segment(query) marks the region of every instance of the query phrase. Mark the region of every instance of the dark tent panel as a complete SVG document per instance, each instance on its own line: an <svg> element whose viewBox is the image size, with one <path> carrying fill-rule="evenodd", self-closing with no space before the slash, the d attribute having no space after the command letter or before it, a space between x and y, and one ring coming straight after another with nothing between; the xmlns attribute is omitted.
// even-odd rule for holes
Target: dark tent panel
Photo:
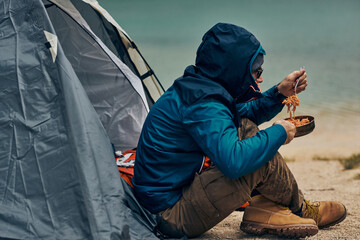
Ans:
<svg viewBox="0 0 360 240"><path fill-rule="evenodd" d="M123 150L132 149L136 147L141 128L148 111L148 107L142 85L138 78L130 71L128 67L117 58L91 31L87 26L87 24L70 1L62 1L60 5L53 5L46 8L57 36L68 60L69 60L84 88L112 142L117 150Z"/></svg>
<svg viewBox="0 0 360 240"><path fill-rule="evenodd" d="M103 43L124 63L131 69L133 73L141 79L145 79L146 74L150 73L150 76L156 80L156 77L150 68L145 74L141 74L132 60L123 42L118 30L109 22L105 18L101 13L97 11L88 4L80 0L71 0L71 3L75 6L77 10L85 20L89 26L96 36L100 38ZM157 98L153 98L145 84L144 85L145 95L150 108L155 102ZM159 86L158 87L162 89L159 94L163 94L163 89L159 82L157 81ZM131 46L137 49L135 43L130 40ZM125 38L125 36L122 37Z"/></svg>
<svg viewBox="0 0 360 240"><path fill-rule="evenodd" d="M129 55L125 47L122 42L118 32L116 28L103 17L99 12L94 9L88 4L82 1L78 0L71 0L71 2L76 8L87 23L96 36L98 36L105 45L124 63L125 63L139 78L140 74L136 68Z"/></svg>

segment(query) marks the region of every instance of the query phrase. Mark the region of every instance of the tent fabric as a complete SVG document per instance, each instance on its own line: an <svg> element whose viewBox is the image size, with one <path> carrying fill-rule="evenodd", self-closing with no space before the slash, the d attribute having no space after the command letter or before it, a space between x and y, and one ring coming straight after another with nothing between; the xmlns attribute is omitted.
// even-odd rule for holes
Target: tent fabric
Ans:
<svg viewBox="0 0 360 240"><path fill-rule="evenodd" d="M148 112L149 108L141 82L135 74L115 55L106 46L93 32L77 10L70 1L63 0L58 2L53 1L55 5L47 6L47 11L65 54L73 67L106 130L111 141L117 150L123 150L132 149L136 147L143 123Z"/></svg>
<svg viewBox="0 0 360 240"><path fill-rule="evenodd" d="M89 4L101 14L109 23L113 25L115 29L117 29L123 43L127 50L132 61L135 65L141 79L143 79L143 82L146 87L145 89L149 92L154 103L164 92L164 89L151 69L141 54L137 47L135 43L129 36L117 23L106 10L101 7L96 0L82 0ZM147 74L149 75L144 78Z"/></svg>
<svg viewBox="0 0 360 240"><path fill-rule="evenodd" d="M80 51L87 57L73 61L65 56L62 45L65 41L55 31L42 2L38 0L24 0L20 1L0 0L0 179L0 239L158 239L153 232L158 222L157 216L151 214L139 205L130 188L120 177L115 164L111 142L99 118L99 111L93 104L102 102L90 93L100 88L101 82L111 88L129 84L133 75L129 68L106 50L102 43L92 45L97 49L99 45L107 54L97 56L97 60L106 62L96 68L107 73L99 76L91 67L95 67L95 53L89 48ZM88 70L96 76L89 78L89 86L81 80L82 61L89 61ZM86 45L90 43L81 30L77 29L78 36L68 35L69 40ZM145 112L145 101L138 101L142 112ZM105 74L114 74L116 81L111 82ZM129 97L141 96L140 92L134 91ZM115 72L115 65L123 75ZM105 88L105 95L112 91ZM57 36L59 41L54 40L53 35ZM131 89L137 89L131 83ZM75 24L68 22L69 27ZM91 37L97 41L96 35Z"/></svg>

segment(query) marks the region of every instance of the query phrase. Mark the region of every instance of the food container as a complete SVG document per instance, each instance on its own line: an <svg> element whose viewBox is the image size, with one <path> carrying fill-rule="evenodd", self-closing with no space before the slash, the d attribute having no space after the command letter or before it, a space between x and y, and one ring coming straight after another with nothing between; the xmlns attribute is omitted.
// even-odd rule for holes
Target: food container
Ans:
<svg viewBox="0 0 360 240"><path fill-rule="evenodd" d="M303 116L296 116L295 119L299 119L300 120L304 118L308 118L309 122L310 123L296 127L296 133L294 137L298 137L306 135L310 133L314 130L315 126L315 122L314 117L305 115L301 115ZM291 118L287 118L284 120L288 120Z"/></svg>

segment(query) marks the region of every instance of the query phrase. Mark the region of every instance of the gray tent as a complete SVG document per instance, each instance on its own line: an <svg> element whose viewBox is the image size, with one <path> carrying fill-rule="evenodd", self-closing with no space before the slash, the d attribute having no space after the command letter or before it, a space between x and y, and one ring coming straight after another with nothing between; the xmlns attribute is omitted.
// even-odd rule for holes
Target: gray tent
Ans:
<svg viewBox="0 0 360 240"><path fill-rule="evenodd" d="M136 147L142 124L150 106L156 101L164 91L150 69L137 50L136 45L104 9L102 9L96 1L64 0L55 0L49 1L43 1L59 41L66 55L88 95L91 102L98 114L112 142L117 150L126 150Z"/></svg>
<svg viewBox="0 0 360 240"><path fill-rule="evenodd" d="M158 239L156 235L157 216L150 214L140 206L134 197L131 189L120 177L116 167L111 142L119 151L135 147L144 120L150 106L164 91L129 37L95 1L80 1L0 0L0 204L0 239Z"/></svg>

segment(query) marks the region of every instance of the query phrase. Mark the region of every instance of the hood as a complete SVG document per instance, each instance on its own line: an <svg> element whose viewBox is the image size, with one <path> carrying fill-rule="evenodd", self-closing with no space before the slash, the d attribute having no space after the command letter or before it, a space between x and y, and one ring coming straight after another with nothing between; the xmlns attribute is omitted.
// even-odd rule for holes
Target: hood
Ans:
<svg viewBox="0 0 360 240"><path fill-rule="evenodd" d="M231 96L239 101L246 101L254 97L261 97L260 89L252 75L251 71L253 62L258 54L266 54L260 43L255 37L255 36L243 28L235 25L223 23L218 23L209 30L202 38L202 42L197 51L196 63L195 64L201 75L208 79L219 83L229 92Z"/></svg>
<svg viewBox="0 0 360 240"><path fill-rule="evenodd" d="M221 102L230 109L234 116L234 122L237 127L239 126L239 117L236 110L236 102L244 102L256 97L262 97L261 91L251 73L252 65L257 55L265 53L258 40L249 32L243 28L230 24L218 23L205 34L199 47L197 52L196 65L187 67L183 76L179 78L174 82L173 86L183 103L188 106L205 99L215 99Z"/></svg>
<svg viewBox="0 0 360 240"><path fill-rule="evenodd" d="M230 109L234 117L233 119L236 127L239 127L240 122L238 114L236 108L236 101L224 87L220 83L210 80L199 73L199 69L194 66L188 66L185 70L184 75L176 80L173 85L174 88L177 93L185 106L189 106L195 103L205 99L215 99L223 103L226 107Z"/></svg>
<svg viewBox="0 0 360 240"><path fill-rule="evenodd" d="M221 86L218 82L212 81L203 76L199 73L199 69L194 66L188 66L185 70L184 75L175 81L173 85L184 105L188 106L194 103L203 99L208 98L216 99L220 101L230 109L232 109L235 102L235 100L224 87Z"/></svg>

